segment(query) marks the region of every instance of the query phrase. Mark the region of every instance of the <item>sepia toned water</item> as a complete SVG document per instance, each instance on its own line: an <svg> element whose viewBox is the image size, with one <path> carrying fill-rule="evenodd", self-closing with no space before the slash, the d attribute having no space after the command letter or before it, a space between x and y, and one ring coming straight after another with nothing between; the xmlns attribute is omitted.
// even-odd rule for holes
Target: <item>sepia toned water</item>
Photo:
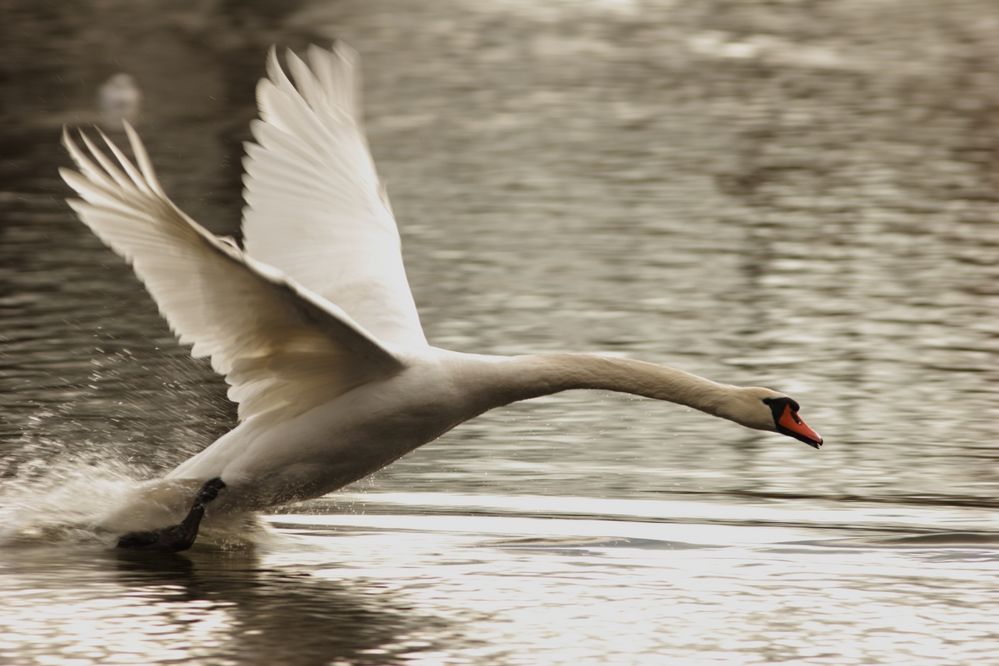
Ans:
<svg viewBox="0 0 999 666"><path fill-rule="evenodd" d="M999 663L999 446L999 8L987 0L830 0L822 3L756 0L384 1L176 2L168 10L122 0L88 0L69 6L13 0L0 6L0 664L470 664ZM217 233L238 234L241 154L268 45L327 43L338 36L362 52L368 134L400 225L408 273L429 339L438 346L473 352L605 351L672 365L728 383L767 385L792 394L827 444L821 451L668 404L597 392L574 392L510 406L483 416L344 491L267 516L271 534L254 550L222 550L207 543L170 557L119 553L93 537L84 524L134 481L164 473L235 423L223 382L179 346L131 271L70 214L56 169L69 163L57 141L62 126L108 122L97 93L113 74L128 73L137 91L120 97L145 140L167 191L183 209Z"/></svg>

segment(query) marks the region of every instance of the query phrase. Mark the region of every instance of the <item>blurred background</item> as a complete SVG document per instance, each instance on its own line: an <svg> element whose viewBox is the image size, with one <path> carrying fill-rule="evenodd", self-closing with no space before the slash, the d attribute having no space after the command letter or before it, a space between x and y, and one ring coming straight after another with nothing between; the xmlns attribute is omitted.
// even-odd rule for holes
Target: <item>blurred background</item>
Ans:
<svg viewBox="0 0 999 666"><path fill-rule="evenodd" d="M822 451L667 405L618 395L574 392L511 406L470 422L351 488L347 496L375 515L403 502L415 511L446 513L478 496L479 512L601 513L588 500L688 502L686 511L738 512L743 526L767 519L753 509L800 511L777 521L839 530L860 523L891 531L901 522L917 533L976 531L997 539L999 341L999 6L990 0L584 0L557 2L452 0L136 1L84 0L70 4L0 0L0 479L8 488L61 471L115 466L116 473L140 479L164 472L231 427L236 417L220 379L180 348L131 271L70 214L56 168L69 162L58 142L62 125L106 124L125 114L142 134L167 190L180 207L216 233L238 235L241 203L240 161L267 48L346 40L362 55L364 105L370 144L399 222L409 277L429 340L439 346L469 352L604 351L669 364L728 383L772 386L797 398L804 418L827 440ZM963 659L997 655L995 627L960 638ZM851 607L829 605L847 624L812 636L830 641L875 627L849 624ZM345 510L333 498L293 509L305 516ZM909 589L884 603L891 613L925 600ZM861 650L834 663L879 663L879 653ZM650 520L637 503L614 509L626 518ZM633 664L663 647L636 642ZM808 654L791 647L765 658L804 659ZM974 572L967 583L985 595L986 579ZM926 636L947 625L936 618L921 625ZM725 600L718 599L719 626L729 627ZM760 636L771 637L776 626L759 619ZM849 512L828 523L819 511Z"/></svg>

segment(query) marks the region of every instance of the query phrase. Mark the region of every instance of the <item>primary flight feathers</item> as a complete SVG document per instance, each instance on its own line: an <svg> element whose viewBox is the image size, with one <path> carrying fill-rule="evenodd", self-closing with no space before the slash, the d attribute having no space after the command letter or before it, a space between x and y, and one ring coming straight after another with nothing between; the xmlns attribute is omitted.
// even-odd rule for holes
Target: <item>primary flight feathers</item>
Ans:
<svg viewBox="0 0 999 666"><path fill-rule="evenodd" d="M403 266L398 229L377 175L361 126L355 52L339 42L330 52L313 46L307 52L308 64L289 50L285 58L295 82L284 73L273 48L268 57L267 77L258 84L257 98L262 120L251 123L255 143L246 144L243 229L246 251L253 257L277 268L337 305L384 343L425 347L426 342Z"/></svg>

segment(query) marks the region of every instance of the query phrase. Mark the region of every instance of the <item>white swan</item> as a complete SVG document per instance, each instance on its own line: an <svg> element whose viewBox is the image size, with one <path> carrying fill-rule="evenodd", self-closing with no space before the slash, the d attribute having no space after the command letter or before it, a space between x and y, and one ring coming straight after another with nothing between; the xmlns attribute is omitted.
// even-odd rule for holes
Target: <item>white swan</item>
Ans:
<svg viewBox="0 0 999 666"><path fill-rule="evenodd" d="M251 124L255 142L246 144L245 171L244 249L207 231L178 209L164 193L137 133L125 124L135 164L105 136L110 157L81 132L83 149L64 131L63 142L79 170L61 169L61 176L82 198L68 201L84 223L133 266L182 344L191 344L193 357L206 357L230 385L228 397L238 403L239 425L158 481L148 483L134 502L104 521L109 530L153 530L124 538L120 544L179 549L191 546L206 504L219 495L211 513L252 510L323 495L365 476L476 415L511 402L570 389L585 388L619 391L682 404L754 429L780 432L818 448L823 440L798 417L798 403L771 389L723 385L670 367L596 354L561 353L505 357L456 353L427 344L403 268L398 231L385 192L381 189L361 126L354 53L340 43L330 51L311 46L305 59L287 53L288 77L271 49L267 75L256 89L261 118ZM195 495L198 499L180 526L162 528L179 520Z"/></svg>

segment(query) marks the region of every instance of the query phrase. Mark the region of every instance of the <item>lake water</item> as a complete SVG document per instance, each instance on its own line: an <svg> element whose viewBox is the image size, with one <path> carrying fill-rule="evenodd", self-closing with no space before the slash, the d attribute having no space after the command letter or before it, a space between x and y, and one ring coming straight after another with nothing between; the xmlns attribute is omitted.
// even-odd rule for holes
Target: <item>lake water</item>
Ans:
<svg viewBox="0 0 999 666"><path fill-rule="evenodd" d="M59 4L5 2L0 41L0 518L0 664L462 664L999 663L999 447L999 195L999 8L989 0L831 0L822 3L721 0L461 1L179 2L157 12L126 0ZM237 233L240 207L239 161L268 44L325 43L336 35L362 51L368 134L400 224L408 273L428 336L438 346L487 353L593 349L674 365L724 382L767 385L793 394L827 445L819 451L670 405L610 394L578 392L522 403L483 416L342 492L266 517L270 533L255 550L221 550L207 543L172 558L121 554L64 523L104 510L132 479L156 476L198 450L235 423L222 381L178 346L132 272L70 215L56 167L69 163L57 141L61 125L101 122L96 91L115 72L131 73L143 95L137 122L168 191L180 206L217 233Z"/></svg>

